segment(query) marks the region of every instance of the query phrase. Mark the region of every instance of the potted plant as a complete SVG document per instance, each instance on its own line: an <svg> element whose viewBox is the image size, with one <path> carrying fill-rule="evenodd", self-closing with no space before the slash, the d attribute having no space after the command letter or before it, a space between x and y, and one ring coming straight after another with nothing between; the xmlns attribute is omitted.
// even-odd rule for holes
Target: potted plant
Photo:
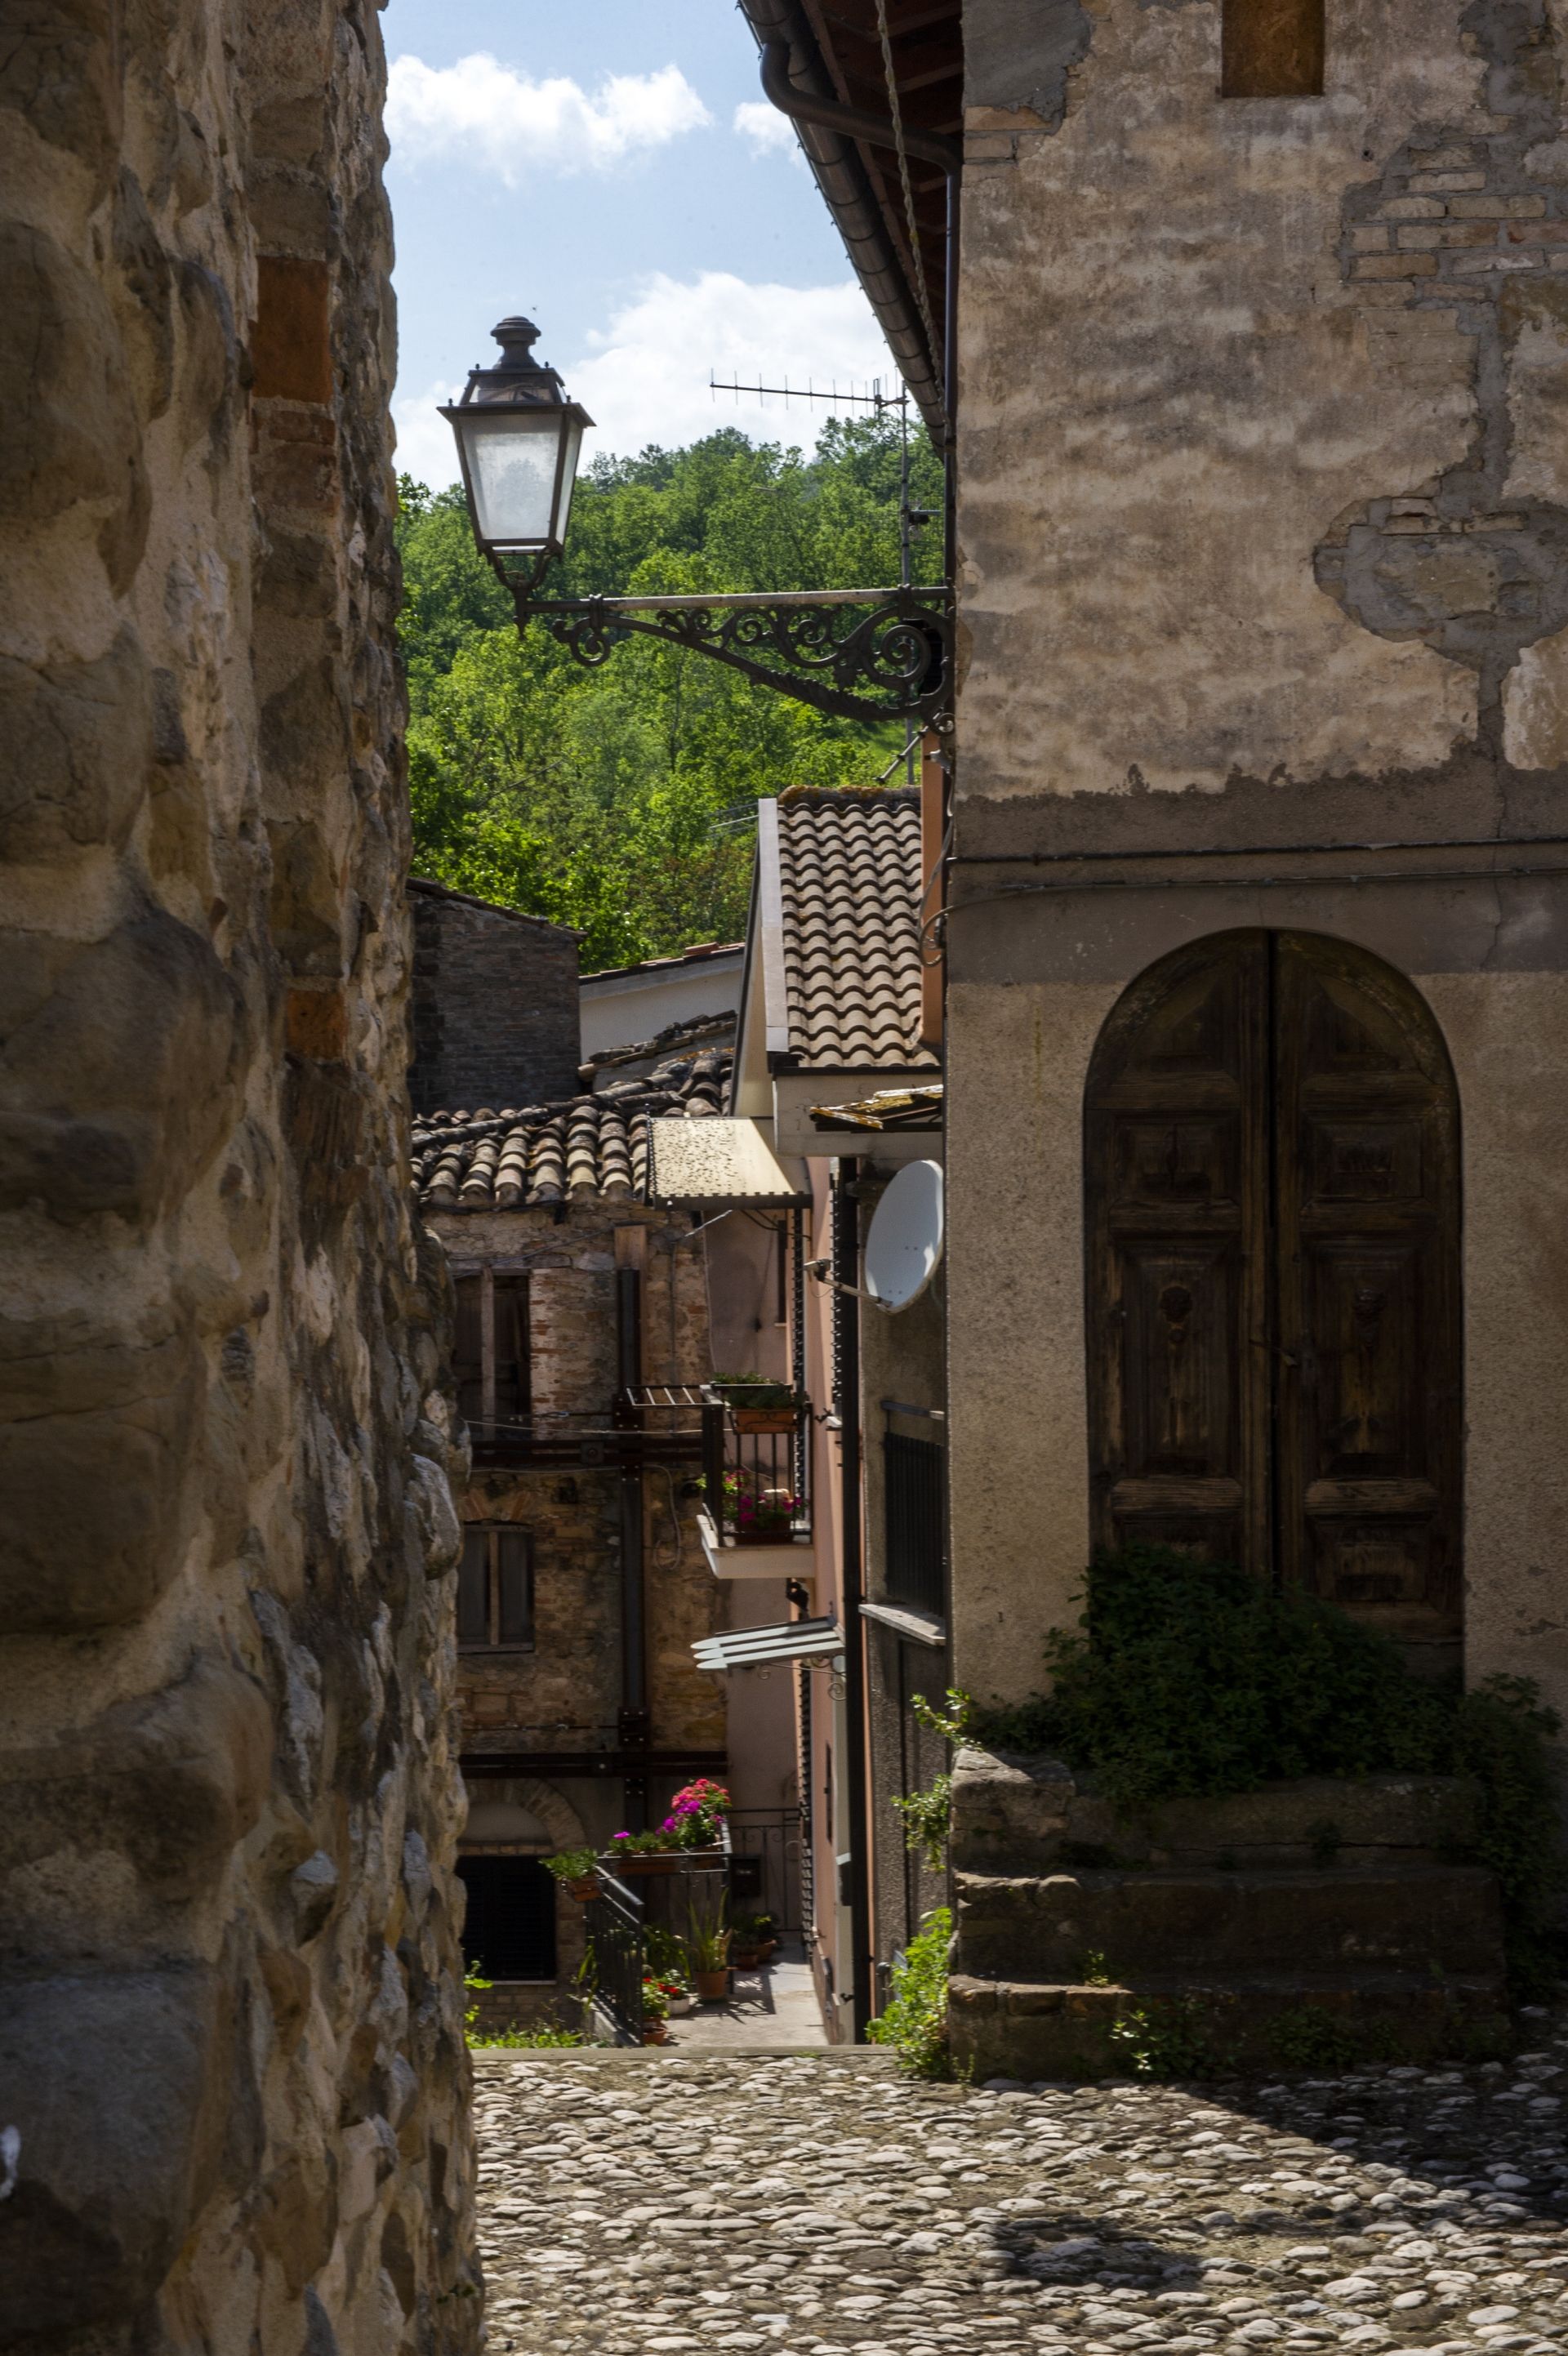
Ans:
<svg viewBox="0 0 1568 2356"><path fill-rule="evenodd" d="M768 1963L776 1950L777 1939L772 1917L765 1912L738 1919L732 1929L731 1961L736 1966L746 1969L757 1968Z"/></svg>
<svg viewBox="0 0 1568 2356"><path fill-rule="evenodd" d="M608 1851L613 1873L628 1877L673 1874L682 1863L675 1837L662 1829L634 1833L624 1830L613 1835Z"/></svg>
<svg viewBox="0 0 1568 2356"><path fill-rule="evenodd" d="M549 1871L580 1902L586 1903L597 1894L596 1853L592 1847L579 1847L548 1857L543 1860Z"/></svg>
<svg viewBox="0 0 1568 2356"><path fill-rule="evenodd" d="M731 1410L737 1431L771 1433L790 1432L795 1429L797 1402L790 1385L754 1374L714 1375L712 1382Z"/></svg>
<svg viewBox="0 0 1568 2356"><path fill-rule="evenodd" d="M732 1516L736 1543L780 1545L790 1543L798 1501L791 1491L779 1486L756 1491L738 1486L732 1503Z"/></svg>
<svg viewBox="0 0 1568 2356"><path fill-rule="evenodd" d="M668 2039L669 1997L663 1984L655 1977L646 1975L643 1981L642 2002L643 2044L648 2045L662 2045Z"/></svg>
<svg viewBox="0 0 1568 2356"><path fill-rule="evenodd" d="M645 1976L656 1979L667 1996L669 2015L672 2019L689 2016L695 2009L695 2000L690 1983L688 1959L683 1943L675 1933L658 1923L647 1922L644 1927Z"/></svg>
<svg viewBox="0 0 1568 2356"><path fill-rule="evenodd" d="M694 1897L689 1911L686 1946L691 1962L696 1996L703 2002L722 2001L727 1997L729 1981L728 1961L731 1937L725 1896L721 1888L711 1897Z"/></svg>

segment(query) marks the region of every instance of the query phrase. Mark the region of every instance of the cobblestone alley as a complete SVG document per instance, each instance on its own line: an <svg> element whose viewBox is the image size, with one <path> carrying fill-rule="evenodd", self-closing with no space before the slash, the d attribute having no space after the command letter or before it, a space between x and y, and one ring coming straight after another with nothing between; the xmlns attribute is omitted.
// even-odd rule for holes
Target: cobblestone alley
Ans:
<svg viewBox="0 0 1568 2356"><path fill-rule="evenodd" d="M940 2088L908 2081L881 2054L735 2058L479 2052L476 2058L489 2351L533 2356L571 2349L671 2356L725 2348L772 2356L908 2356L973 2349L1002 2356L1047 2351L1316 2350L1541 2352L1568 2348L1568 2167L1562 2126L1568 2025L1540 2021L1539 2049L1506 2065L1379 2069L1255 2087Z"/></svg>

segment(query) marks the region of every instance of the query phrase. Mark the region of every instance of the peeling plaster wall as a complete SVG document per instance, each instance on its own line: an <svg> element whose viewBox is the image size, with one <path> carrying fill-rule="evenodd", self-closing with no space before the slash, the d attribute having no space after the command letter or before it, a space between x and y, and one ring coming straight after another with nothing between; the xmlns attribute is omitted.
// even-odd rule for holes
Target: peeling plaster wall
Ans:
<svg viewBox="0 0 1568 2356"><path fill-rule="evenodd" d="M1359 942L1415 980L1445 1031L1460 1086L1464 1164L1467 1671L1531 1674L1568 1704L1560 1431L1568 1427L1568 1287L1560 1267L1568 1087L1563 787L1568 782L1568 17L1554 0L1341 0L1329 10L1326 95L1316 100L1219 100L1219 7L1207 0L969 0L961 327L960 651L953 889L949 934L950 1384L956 1680L979 1693L1024 1694L1040 1680L1039 1632L1069 1615L1088 1548L1082 1213L1082 1091L1096 1033L1122 987L1169 948L1237 925L1293 926Z"/></svg>
<svg viewBox="0 0 1568 2356"><path fill-rule="evenodd" d="M474 2347L478 2305L452 1866L461 1810L452 1723L455 1521L443 1273L409 1219L405 1123L406 824L392 538L390 227L380 183L383 61L376 14L355 0L72 1L24 13L8 34L0 93L1 529L0 674L7 747L0 804L0 2126L17 2130L17 2180L0 2208L0 2345L37 2350L367 2356Z"/></svg>

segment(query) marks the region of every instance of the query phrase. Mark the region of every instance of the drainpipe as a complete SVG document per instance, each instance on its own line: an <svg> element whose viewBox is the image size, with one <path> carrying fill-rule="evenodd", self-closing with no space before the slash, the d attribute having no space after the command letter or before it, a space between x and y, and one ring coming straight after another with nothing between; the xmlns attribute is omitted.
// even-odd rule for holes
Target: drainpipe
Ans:
<svg viewBox="0 0 1568 2356"><path fill-rule="evenodd" d="M644 1567L644 1486L641 1448L631 1447L623 1451L619 1472L622 1657L622 1690L618 1739L622 1751L646 1750L650 1739L646 1667ZM625 1405L626 1395L641 1381L641 1335L640 1270L624 1265L616 1269L618 1389L617 1420L636 1427L640 1416ZM633 1774L625 1779L626 1827L635 1832L647 1828L647 1774Z"/></svg>
<svg viewBox="0 0 1568 2356"><path fill-rule="evenodd" d="M858 1205L854 1189L861 1167L857 1156L841 1159L833 1207L834 1303L839 1323L839 1355L842 1544L841 1603L845 1638L845 1725L848 1756L844 1763L844 1791L850 1826L850 1907L854 1970L852 2034L854 2042L863 2042L870 2018L874 1969L870 1883L870 1837L864 1620L860 1611L863 1590L861 1493L860 1302L850 1290L859 1283Z"/></svg>
<svg viewBox="0 0 1568 2356"><path fill-rule="evenodd" d="M944 515L945 578L950 584L956 580L956 423L958 391L958 273L962 144L943 134L906 127L901 134L906 154L937 165L946 175L946 260L944 283L942 404L944 414L945 510ZM760 51L761 85L771 103L789 119L832 131L844 140L861 140L886 149L893 143L890 120L800 90L790 79L791 43L779 37L765 41Z"/></svg>

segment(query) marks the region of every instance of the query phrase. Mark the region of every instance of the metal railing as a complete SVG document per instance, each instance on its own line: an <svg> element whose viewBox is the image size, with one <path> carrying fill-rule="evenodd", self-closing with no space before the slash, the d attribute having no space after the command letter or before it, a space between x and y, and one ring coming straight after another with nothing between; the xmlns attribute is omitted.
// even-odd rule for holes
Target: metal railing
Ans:
<svg viewBox="0 0 1568 2356"><path fill-rule="evenodd" d="M643 2040L643 1903L640 1897L600 1866L596 1873L597 1890L585 1909L587 1941L593 1980L592 2006L598 2023L613 2044L641 2046Z"/></svg>
<svg viewBox="0 0 1568 2356"><path fill-rule="evenodd" d="M811 1408L799 1398L778 1406L756 1406L708 1395L702 1408L704 1502L721 1545L810 1545L811 1534L810 1502Z"/></svg>

